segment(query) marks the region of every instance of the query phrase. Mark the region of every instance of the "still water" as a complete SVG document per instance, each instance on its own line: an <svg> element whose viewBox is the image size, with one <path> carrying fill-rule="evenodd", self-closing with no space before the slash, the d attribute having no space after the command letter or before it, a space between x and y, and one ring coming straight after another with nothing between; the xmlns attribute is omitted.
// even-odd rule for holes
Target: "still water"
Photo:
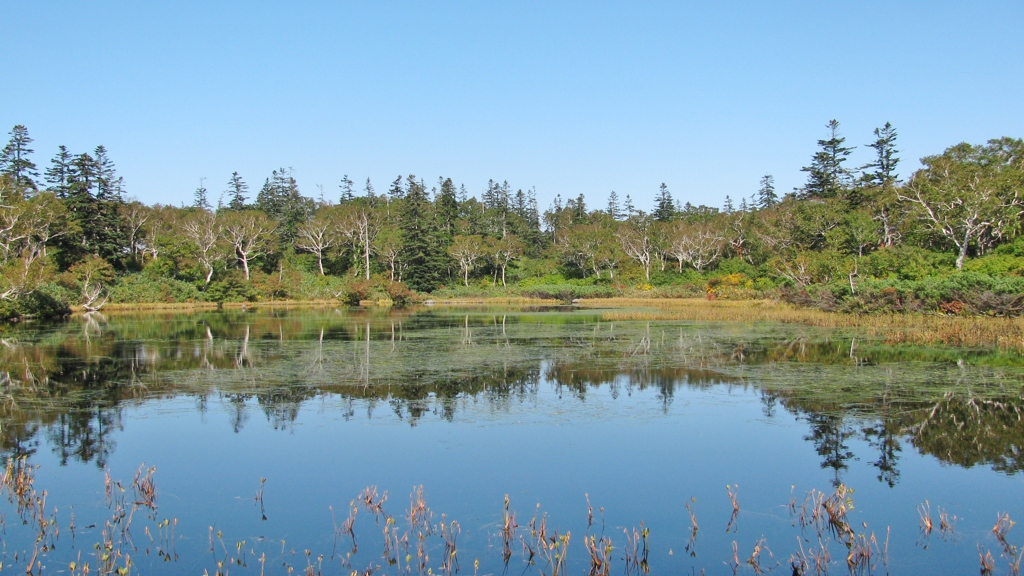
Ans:
<svg viewBox="0 0 1024 576"><path fill-rule="evenodd" d="M14 325L0 333L0 440L5 459L24 456L34 470L33 505L43 513L17 510L17 497L3 500L2 567L60 572L124 568L130 556L132 573L437 573L485 574L692 573L723 574L849 572L885 574L974 573L988 552L996 573L1009 573L1024 548L1024 532L1009 530L1002 541L991 531L1000 514L1023 519L1024 358L998 352L885 346L856 334L776 324L605 321L601 310L445 308L395 311L328 309L91 316L62 323ZM150 466L156 490L155 510L140 490ZM822 498L847 510L830 527ZM599 565L585 544L591 535Z"/></svg>

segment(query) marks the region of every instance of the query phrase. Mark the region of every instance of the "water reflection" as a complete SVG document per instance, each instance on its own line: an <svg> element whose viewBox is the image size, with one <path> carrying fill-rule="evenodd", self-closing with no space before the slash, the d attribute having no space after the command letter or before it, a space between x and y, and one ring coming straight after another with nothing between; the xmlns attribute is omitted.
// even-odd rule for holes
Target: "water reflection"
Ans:
<svg viewBox="0 0 1024 576"><path fill-rule="evenodd" d="M288 430L314 398L340 397L345 420L384 407L412 427L426 417L454 422L464 412L482 411L497 416L538 400L541 390L552 389L559 398L585 406L590 396L605 393L613 400L651 391L667 414L678 391L726 387L759 395L765 419L790 414L806 422L808 440L838 487L852 460L860 458L876 468L878 481L894 487L899 481L901 451L907 446L961 467L986 466L1008 475L1021 470L1019 448L1024 442L1019 359L994 353L888 347L800 327L764 327L635 322L608 323L593 313L429 310L393 312L340 310L206 313L189 315L89 316L56 326L25 326L7 329L0 352L0 448L6 455L31 455L46 445L66 464L71 459L103 467L114 450L126 409L146 400L194 396L198 411L206 410L211 399L228 407L232 431L241 432L257 410L278 430ZM856 455L853 441L863 441L874 453Z"/></svg>

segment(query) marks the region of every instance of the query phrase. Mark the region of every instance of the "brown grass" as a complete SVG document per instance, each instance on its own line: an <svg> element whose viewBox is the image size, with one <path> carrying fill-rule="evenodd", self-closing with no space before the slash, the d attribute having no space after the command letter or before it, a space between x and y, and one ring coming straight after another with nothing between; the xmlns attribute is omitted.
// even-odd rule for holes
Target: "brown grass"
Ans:
<svg viewBox="0 0 1024 576"><path fill-rule="evenodd" d="M818 310L796 307L782 302L763 300L738 301L693 299L635 299L618 298L582 301L579 305L594 308L616 308L641 307L645 310L618 310L605 312L602 317L608 321L645 320L674 320L708 322L782 322L829 328L855 328L861 330L868 336L880 338L889 344L910 344L997 348L1024 352L1024 318L1008 318L911 314L881 314L859 315L825 312Z"/></svg>

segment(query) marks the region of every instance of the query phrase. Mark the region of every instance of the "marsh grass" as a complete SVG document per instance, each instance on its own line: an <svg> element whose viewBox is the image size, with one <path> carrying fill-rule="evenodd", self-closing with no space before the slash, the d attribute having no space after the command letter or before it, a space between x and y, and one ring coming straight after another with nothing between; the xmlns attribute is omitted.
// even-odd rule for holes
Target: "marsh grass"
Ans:
<svg viewBox="0 0 1024 576"><path fill-rule="evenodd" d="M964 347L983 347L1024 352L1024 318L1015 318L910 314L872 314L856 315L801 308L781 302L765 300L745 301L711 301L700 299L666 299L662 300L616 298L581 301L578 305L591 308L641 308L636 310L610 310L601 315L605 321L654 321L667 320L709 322L780 322L827 328L851 328L890 344L942 345Z"/></svg>

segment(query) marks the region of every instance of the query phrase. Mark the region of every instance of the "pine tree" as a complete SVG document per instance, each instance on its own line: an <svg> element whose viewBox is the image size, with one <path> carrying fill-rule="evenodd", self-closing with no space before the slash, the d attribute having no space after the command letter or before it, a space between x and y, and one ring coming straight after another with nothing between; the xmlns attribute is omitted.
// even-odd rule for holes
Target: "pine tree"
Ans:
<svg viewBox="0 0 1024 576"><path fill-rule="evenodd" d="M26 127L22 125L15 125L10 133L11 138L8 143L0 152L0 174L9 176L19 191L32 190L36 189L36 184L34 180L38 175L36 165L27 157L35 151L28 147L33 141L29 135Z"/></svg>
<svg viewBox="0 0 1024 576"><path fill-rule="evenodd" d="M51 166L46 170L44 175L50 190L54 192L59 198L66 198L68 189L73 157L64 145L58 146L58 152L51 161Z"/></svg>
<svg viewBox="0 0 1024 576"><path fill-rule="evenodd" d="M774 180L773 176L769 174L762 177L760 183L756 198L755 206L760 209L767 209L774 205L778 202L778 197L775 191Z"/></svg>
<svg viewBox="0 0 1024 576"><path fill-rule="evenodd" d="M211 206L208 200L208 192L204 185L205 178L200 178L200 182L199 187L195 190L194 195L193 207L201 209L210 209Z"/></svg>
<svg viewBox="0 0 1024 576"><path fill-rule="evenodd" d="M828 198L840 196L842 191L852 183L852 173L842 166L854 148L843 146L845 139L838 134L839 122L833 119L826 126L829 131L829 138L825 140L818 140L819 151L813 156L811 165L800 170L808 173L808 180L802 191L802 195L807 198Z"/></svg>
<svg viewBox="0 0 1024 576"><path fill-rule="evenodd" d="M734 210L733 202L730 196L726 195L724 203L723 211L727 214L731 214Z"/></svg>
<svg viewBox="0 0 1024 576"><path fill-rule="evenodd" d="M676 212L675 206L670 193L666 184L662 183L659 188L658 196L656 197L655 208L652 214L655 220L665 222L673 220L675 216Z"/></svg>
<svg viewBox="0 0 1024 576"><path fill-rule="evenodd" d="M340 189L340 203L345 203L350 202L354 199L353 182L346 173L342 179L339 187Z"/></svg>
<svg viewBox="0 0 1024 576"><path fill-rule="evenodd" d="M622 210L619 205L618 194L613 190L609 193L608 201L607 212L612 219L617 220L622 219Z"/></svg>
<svg viewBox="0 0 1024 576"><path fill-rule="evenodd" d="M898 182L898 174L894 171L900 160L897 156L899 151L895 148L895 142L897 138L897 130L887 121L884 127L874 129L876 140L868 146L876 151L876 157L875 161L864 166L864 180L868 185L881 186Z"/></svg>
<svg viewBox="0 0 1024 576"><path fill-rule="evenodd" d="M247 193L249 188L237 171L235 171L229 180L227 189L225 193L229 195L230 199L228 203L228 209L236 211L246 210Z"/></svg>

